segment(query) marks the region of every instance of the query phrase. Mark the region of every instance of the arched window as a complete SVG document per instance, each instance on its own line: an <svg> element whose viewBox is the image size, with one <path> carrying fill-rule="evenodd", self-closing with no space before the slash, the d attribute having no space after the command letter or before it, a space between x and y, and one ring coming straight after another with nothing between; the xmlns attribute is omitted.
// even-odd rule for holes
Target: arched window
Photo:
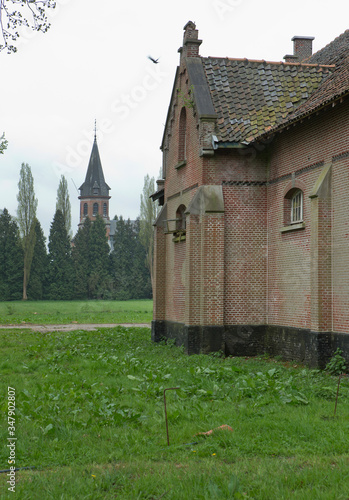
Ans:
<svg viewBox="0 0 349 500"><path fill-rule="evenodd" d="M179 123L179 128L178 149L178 160L179 162L187 160L186 159L186 111L185 107L183 107L180 114Z"/></svg>
<svg viewBox="0 0 349 500"><path fill-rule="evenodd" d="M93 206L93 216L96 216L98 214L99 208L98 203L94 203Z"/></svg>
<svg viewBox="0 0 349 500"><path fill-rule="evenodd" d="M106 217L107 217L108 213L107 215L107 203L104 203L103 206L103 216Z"/></svg>
<svg viewBox="0 0 349 500"><path fill-rule="evenodd" d="M185 212L186 208L185 205L181 204L177 209L176 214L176 231L181 232L185 232L186 228L186 221Z"/></svg>
<svg viewBox="0 0 349 500"><path fill-rule="evenodd" d="M301 222L303 219L303 194L301 190L297 190L293 195L291 199L291 207L290 222L293 223Z"/></svg>
<svg viewBox="0 0 349 500"><path fill-rule="evenodd" d="M284 200L284 224L287 225L299 223L303 221L303 193L301 189L297 188L293 188L286 193Z"/></svg>
<svg viewBox="0 0 349 500"><path fill-rule="evenodd" d="M86 203L84 203L83 208L83 215L86 216L87 216L88 212L88 204Z"/></svg>

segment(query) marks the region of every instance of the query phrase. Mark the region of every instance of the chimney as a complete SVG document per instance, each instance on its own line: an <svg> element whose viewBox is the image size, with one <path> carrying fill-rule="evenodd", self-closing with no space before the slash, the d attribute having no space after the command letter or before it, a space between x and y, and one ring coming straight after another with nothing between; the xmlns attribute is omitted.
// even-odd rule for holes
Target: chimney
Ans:
<svg viewBox="0 0 349 500"><path fill-rule="evenodd" d="M181 59L184 57L199 57L199 47L203 41L198 39L198 30L196 30L196 24L190 21L184 26L183 47L179 48L178 51L181 55Z"/></svg>
<svg viewBox="0 0 349 500"><path fill-rule="evenodd" d="M294 44L293 49L293 55L284 55L284 59L286 63L291 62L302 62L307 59L312 55L312 43L315 37L295 36L292 39Z"/></svg>

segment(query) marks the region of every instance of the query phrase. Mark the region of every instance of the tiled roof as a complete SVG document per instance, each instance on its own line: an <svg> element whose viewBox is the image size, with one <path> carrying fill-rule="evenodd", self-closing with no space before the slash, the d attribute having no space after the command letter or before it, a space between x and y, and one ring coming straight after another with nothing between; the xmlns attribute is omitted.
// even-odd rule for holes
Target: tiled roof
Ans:
<svg viewBox="0 0 349 500"><path fill-rule="evenodd" d="M302 104L282 122L278 125L280 126L286 123L291 123L294 121L315 111L321 107L343 95L349 91L349 58L348 56L346 63L336 68L333 72L309 98L306 102Z"/></svg>
<svg viewBox="0 0 349 500"><path fill-rule="evenodd" d="M281 129L285 126L298 120L325 106L325 105L338 99L345 94L349 93L349 30L347 30L329 44L306 60L307 63L318 64L335 65L331 73L313 93L309 97L305 102L300 104L296 109L272 128L269 132L274 132Z"/></svg>
<svg viewBox="0 0 349 500"><path fill-rule="evenodd" d="M203 65L217 118L218 134L218 140L224 142L250 142L256 137L266 132L285 120L288 115L296 108L307 101L310 97L329 76L332 68L316 64L280 63L242 59L214 58L202 58Z"/></svg>
<svg viewBox="0 0 349 500"><path fill-rule="evenodd" d="M109 196L110 187L105 183L97 142L95 138L91 153L88 167L85 180L83 184L79 187L80 192L80 196L91 196L95 195L102 196Z"/></svg>
<svg viewBox="0 0 349 500"><path fill-rule="evenodd" d="M323 48L312 55L306 62L318 64L336 64L340 63L343 58L348 54L349 44L349 30L347 30L331 42Z"/></svg>

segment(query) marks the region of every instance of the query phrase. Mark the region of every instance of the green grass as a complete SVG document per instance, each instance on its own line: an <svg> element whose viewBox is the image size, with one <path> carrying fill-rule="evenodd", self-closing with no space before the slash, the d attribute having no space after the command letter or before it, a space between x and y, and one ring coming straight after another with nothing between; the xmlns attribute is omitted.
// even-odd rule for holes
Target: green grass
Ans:
<svg viewBox="0 0 349 500"><path fill-rule="evenodd" d="M16 472L16 494L19 499L159 499L170 500L184 499L347 500L349 496L349 463L348 442L349 420L349 383L347 377L342 379L336 417L333 417L338 378L320 371L260 358L245 359L198 355L188 357L178 348L168 345L150 343L150 329L117 327L88 332L80 330L66 333L39 333L17 330L0 330L0 404L2 413L0 459L1 469L7 469L7 386L16 389L16 467L36 467ZM180 386L179 390L166 392L170 446L167 445L163 398L163 389ZM0 474L0 499L13 497L7 491L6 474ZM234 431L218 431L209 437L196 434L229 424Z"/></svg>
<svg viewBox="0 0 349 500"><path fill-rule="evenodd" d="M35 324L65 324L76 322L81 324L88 323L101 323L105 324L118 323L150 323L152 316L152 300L110 301L104 301L93 300L89 301L24 301L0 302L0 324L7 325L12 325L24 323Z"/></svg>

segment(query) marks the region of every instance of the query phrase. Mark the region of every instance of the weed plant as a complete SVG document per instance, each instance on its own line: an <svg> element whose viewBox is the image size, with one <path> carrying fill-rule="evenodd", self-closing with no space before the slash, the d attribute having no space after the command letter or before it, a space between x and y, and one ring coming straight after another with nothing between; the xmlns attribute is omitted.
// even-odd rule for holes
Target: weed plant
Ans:
<svg viewBox="0 0 349 500"><path fill-rule="evenodd" d="M346 363L344 358L342 355L342 350L338 347L331 359L326 366L326 371L327 371L332 375L336 375L338 376L346 372L347 366L346 368Z"/></svg>
<svg viewBox="0 0 349 500"><path fill-rule="evenodd" d="M336 418L332 418L338 379L328 373L266 358L226 358L215 355L185 355L182 349L166 343L154 344L150 341L150 329L117 327L88 332L80 330L66 333L34 333L28 331L0 330L0 382L2 419L0 457L1 470L7 469L7 386L16 389L16 467L36 467L16 472L16 496L21 499L138 499L191 500L195 499L322 500L347 500L349 489L348 433L349 429L349 383L346 377L342 381ZM170 446L167 446L163 391L171 386L181 389L166 392ZM12 498L8 489L6 472L0 475L0 498ZM223 425L230 425L234 431L218 430L209 435L199 434Z"/></svg>
<svg viewBox="0 0 349 500"><path fill-rule="evenodd" d="M14 325L26 323L33 324L65 324L76 322L81 324L98 323L102 324L123 323L150 323L152 318L152 300L109 301L92 300L90 301L24 301L0 302L0 324L7 325Z"/></svg>

